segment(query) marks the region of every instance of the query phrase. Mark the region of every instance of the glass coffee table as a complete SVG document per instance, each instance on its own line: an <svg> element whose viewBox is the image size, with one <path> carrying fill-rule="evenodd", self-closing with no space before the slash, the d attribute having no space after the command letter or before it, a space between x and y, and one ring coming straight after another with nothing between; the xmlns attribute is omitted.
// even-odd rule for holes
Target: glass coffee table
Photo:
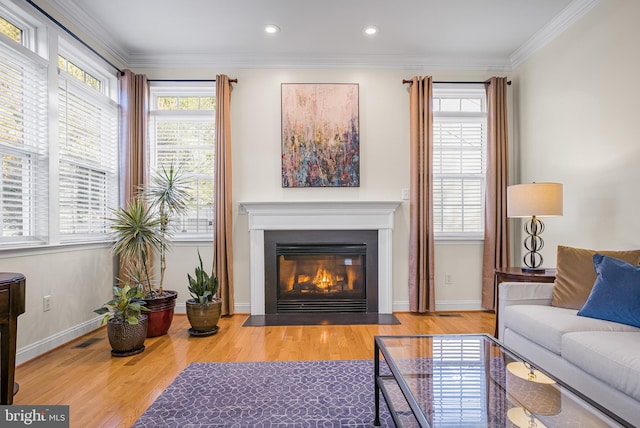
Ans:
<svg viewBox="0 0 640 428"><path fill-rule="evenodd" d="M488 335L419 335L415 336L376 336L374 348L376 425L380 425L380 394L382 393L394 423L400 427L538 427L608 427L631 426L554 378L535 367Z"/></svg>

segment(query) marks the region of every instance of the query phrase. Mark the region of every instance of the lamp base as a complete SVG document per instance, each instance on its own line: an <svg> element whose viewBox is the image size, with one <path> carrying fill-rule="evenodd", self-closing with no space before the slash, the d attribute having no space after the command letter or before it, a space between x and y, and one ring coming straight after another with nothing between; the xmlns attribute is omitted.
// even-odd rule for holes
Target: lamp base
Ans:
<svg viewBox="0 0 640 428"><path fill-rule="evenodd" d="M522 267L521 270L522 272L529 273L545 273L546 269L544 268L536 268Z"/></svg>

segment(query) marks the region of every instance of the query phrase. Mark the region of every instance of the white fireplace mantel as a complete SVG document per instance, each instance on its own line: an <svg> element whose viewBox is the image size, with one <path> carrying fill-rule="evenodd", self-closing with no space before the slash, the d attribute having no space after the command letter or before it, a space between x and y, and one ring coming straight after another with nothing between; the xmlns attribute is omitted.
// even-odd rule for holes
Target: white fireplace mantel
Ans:
<svg viewBox="0 0 640 428"><path fill-rule="evenodd" d="M248 224L250 236L251 315L265 315L265 277L264 230L378 230L378 312L384 314L392 314L392 231L394 223L394 213L401 202L397 201L280 201L276 202L239 202L239 214L248 214Z"/></svg>

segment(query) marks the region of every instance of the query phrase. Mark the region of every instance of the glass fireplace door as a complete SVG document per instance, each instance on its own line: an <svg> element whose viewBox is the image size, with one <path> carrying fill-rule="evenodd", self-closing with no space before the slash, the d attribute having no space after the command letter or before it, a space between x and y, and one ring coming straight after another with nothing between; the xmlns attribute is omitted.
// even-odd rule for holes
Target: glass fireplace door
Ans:
<svg viewBox="0 0 640 428"><path fill-rule="evenodd" d="M366 312L366 245L348 245L332 244L330 245L278 245L276 250L277 262L277 285L278 312L293 312L297 310L312 311Z"/></svg>

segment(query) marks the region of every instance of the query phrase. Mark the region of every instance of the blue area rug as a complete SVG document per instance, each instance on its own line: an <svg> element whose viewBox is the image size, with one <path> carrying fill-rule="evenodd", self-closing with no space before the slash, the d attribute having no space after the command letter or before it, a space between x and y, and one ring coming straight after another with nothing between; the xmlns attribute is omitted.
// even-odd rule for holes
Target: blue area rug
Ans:
<svg viewBox="0 0 640 428"><path fill-rule="evenodd" d="M252 362L248 363L191 363L145 412L135 424L135 428L180 427L257 427L299 428L330 427L372 427L375 415L373 360L339 361ZM381 427L394 427L393 422L381 396Z"/></svg>

